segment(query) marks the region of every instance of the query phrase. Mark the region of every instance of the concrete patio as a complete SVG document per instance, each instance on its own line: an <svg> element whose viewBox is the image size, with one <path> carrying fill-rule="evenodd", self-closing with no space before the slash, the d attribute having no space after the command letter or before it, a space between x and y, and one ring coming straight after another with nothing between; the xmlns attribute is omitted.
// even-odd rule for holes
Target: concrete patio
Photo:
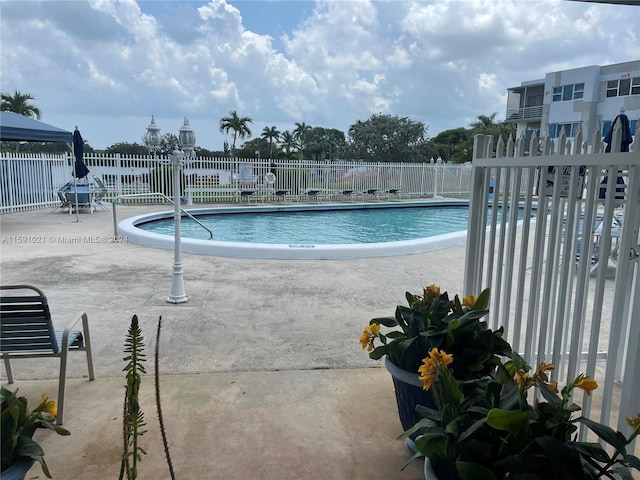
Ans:
<svg viewBox="0 0 640 480"><path fill-rule="evenodd" d="M152 374L158 316L164 319L160 344L161 398L176 477L183 479L359 479L424 479L421 460L401 469L411 455L402 441L395 439L402 431L396 412L392 381L382 364L370 360L357 341L364 327L372 317L392 314L407 290L416 292L432 282L454 294L462 289L464 246L409 256L348 260L256 260L184 255L185 286L190 302L180 305L167 304L174 252L144 248L127 242L113 242L113 222L111 211L81 214L79 223L74 216L51 209L0 215L0 272L2 284L31 284L40 287L48 297L56 325L61 329L81 310L89 314L97 379L89 383L81 354L71 359L65 411L65 426L72 436L63 438L45 430L37 433L54 479L116 478L120 469L122 400L124 395L123 344L132 314L138 314L147 347L147 371ZM149 429L140 442L148 452L140 466L140 478L169 479L157 425L152 376L143 379L142 406ZM10 385L35 403L43 392L55 398L58 362L23 360L14 364L15 385ZM169 206L118 206L119 219L151 211L170 210ZM36 465L27 478L45 478Z"/></svg>

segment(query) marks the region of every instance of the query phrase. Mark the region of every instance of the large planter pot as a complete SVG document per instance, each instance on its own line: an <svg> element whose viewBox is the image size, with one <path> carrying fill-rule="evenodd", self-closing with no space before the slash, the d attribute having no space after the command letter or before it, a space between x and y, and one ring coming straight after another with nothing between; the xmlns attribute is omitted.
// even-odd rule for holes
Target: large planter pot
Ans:
<svg viewBox="0 0 640 480"><path fill-rule="evenodd" d="M23 480L28 472L35 462L35 460L29 457L20 457L16 462L5 470L1 472L1 476L2 480Z"/></svg>
<svg viewBox="0 0 640 480"><path fill-rule="evenodd" d="M402 369L391 362L388 357L385 357L385 366L392 376L394 385L397 405L400 419L402 426L405 431L412 427L422 418L416 411L416 405L422 405L436 410L436 407L430 391L424 391L422 382L419 379L419 375Z"/></svg>
<svg viewBox="0 0 640 480"><path fill-rule="evenodd" d="M433 469L429 458L425 456L424 467L424 471L425 479L428 480L438 480L438 478L435 473Z"/></svg>

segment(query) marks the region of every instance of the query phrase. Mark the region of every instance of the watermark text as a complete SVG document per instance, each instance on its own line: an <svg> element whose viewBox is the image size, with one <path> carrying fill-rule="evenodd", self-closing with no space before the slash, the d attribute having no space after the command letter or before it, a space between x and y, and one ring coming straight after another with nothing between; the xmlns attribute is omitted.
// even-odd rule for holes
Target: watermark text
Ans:
<svg viewBox="0 0 640 480"><path fill-rule="evenodd" d="M112 235L2 235L0 238L0 244L23 244L27 245L40 244L96 244L119 243L125 243L129 240L125 237Z"/></svg>

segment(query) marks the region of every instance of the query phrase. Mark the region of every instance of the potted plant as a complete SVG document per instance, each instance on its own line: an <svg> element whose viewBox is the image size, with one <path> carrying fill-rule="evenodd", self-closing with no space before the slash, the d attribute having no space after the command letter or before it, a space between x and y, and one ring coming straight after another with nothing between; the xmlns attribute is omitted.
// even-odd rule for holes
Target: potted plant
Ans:
<svg viewBox="0 0 640 480"><path fill-rule="evenodd" d="M53 424L57 413L56 402L48 399L43 393L39 406L29 412L26 398L17 396L17 392L12 392L1 386L0 398L1 406L1 462L2 478L6 480L13 479L22 479L36 460L40 463L44 474L49 478L51 478L48 468L44 459L44 451L32 437L37 428L46 428L52 430L61 435L70 435L69 431Z"/></svg>
<svg viewBox="0 0 640 480"><path fill-rule="evenodd" d="M493 372L500 363L500 356L511 356L511 347L503 338L503 328L494 331L481 319L488 314L490 292L487 288L478 296L470 295L461 301L457 295L451 300L446 292L442 293L436 284L424 287L422 296L406 292L407 306L397 305L394 317L373 318L360 337L361 348L368 350L370 358L377 360L386 355L385 364L393 378L400 419L404 430L410 429L421 417L415 410L418 404L434 407L430 393L424 390L418 378L422 361L434 347L453 353L456 360L452 365L453 375L459 381L481 378ZM382 333L381 326L394 329L387 333Z"/></svg>
<svg viewBox="0 0 640 480"><path fill-rule="evenodd" d="M533 374L520 356L514 353L511 360L498 366L495 376L463 382L457 382L450 367L455 361L455 357L435 348L423 362L421 379L425 388L431 391L437 408L417 407L424 418L400 437L421 433L415 441L418 451L427 458L438 480L566 479L597 479L604 478L633 479L631 470L640 468L640 460L625 450L640 432L640 414L627 420L632 430L628 437L608 427L582 416L573 417L581 408L572 402L573 389L582 389L589 395L598 386L594 380L581 374L559 391L557 382L550 380L548 374L555 367L548 363L541 363ZM577 434L579 424L583 425L610 447L604 449L600 443L579 441Z"/></svg>

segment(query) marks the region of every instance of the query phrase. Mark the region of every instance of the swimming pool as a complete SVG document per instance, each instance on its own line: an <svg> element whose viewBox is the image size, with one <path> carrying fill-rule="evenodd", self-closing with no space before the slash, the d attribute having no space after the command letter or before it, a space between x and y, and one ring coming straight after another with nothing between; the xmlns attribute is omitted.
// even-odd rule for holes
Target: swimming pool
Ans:
<svg viewBox="0 0 640 480"><path fill-rule="evenodd" d="M201 221L208 223L214 234L214 240L207 240L208 234L202 227L183 216L182 251L190 253L231 257L293 259L336 259L377 257L421 253L465 244L469 201L461 200L426 201L352 204L227 207L189 210ZM161 212L156 214L144 215L125 220L118 225L118 234L127 238L131 242L157 248L173 249L173 212Z"/></svg>

